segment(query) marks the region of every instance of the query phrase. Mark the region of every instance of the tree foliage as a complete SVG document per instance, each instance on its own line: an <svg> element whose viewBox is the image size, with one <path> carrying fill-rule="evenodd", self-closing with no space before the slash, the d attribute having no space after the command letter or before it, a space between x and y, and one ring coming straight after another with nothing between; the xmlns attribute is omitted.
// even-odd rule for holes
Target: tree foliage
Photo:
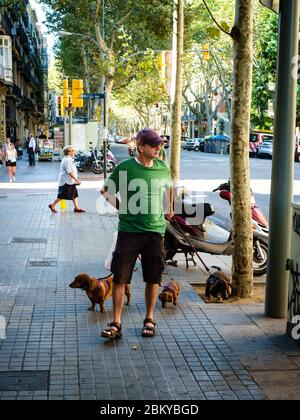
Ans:
<svg viewBox="0 0 300 420"><path fill-rule="evenodd" d="M23 5L23 0L0 0L0 13L3 9L8 8L8 9L14 7L21 8Z"/></svg>
<svg viewBox="0 0 300 420"><path fill-rule="evenodd" d="M68 31L90 36L96 39L103 53L107 53L109 48L115 65L125 57L136 52L151 48L155 49L166 48L170 46L172 23L172 11L169 0L155 0L150 3L146 1L137 2L130 0L105 0L105 11L104 15L105 27L105 34L102 38L101 23L102 11L96 8L102 6L102 0L79 0L75 2L70 0L40 0L40 2L49 6L47 13L47 23L50 30L54 32L62 31ZM107 72L109 65L107 56L100 60L100 54L95 43L80 37L62 38L61 43L57 45L56 53L61 59L65 71L74 70L74 54L78 56L75 65L78 65L81 57L80 50L81 45L89 47L89 54L99 61L104 61L101 68L96 68Z"/></svg>
<svg viewBox="0 0 300 420"><path fill-rule="evenodd" d="M105 74L108 89L115 91L122 103L126 103L129 97L136 98L140 89L147 95L140 95L147 102L152 98L155 104L160 90L152 93L158 74L152 69L148 79L139 66L151 61L148 51L167 50L171 49L172 39L172 2L165 0L142 1L128 0L105 0L105 35L101 37L102 0L79 0L75 2L70 0L38 0L47 7L46 11L48 26L51 32L65 31L74 32L92 37L96 42L81 37L62 37L56 46L56 54L63 74L72 78L84 78L86 91L98 91L101 87L101 76ZM225 102L230 117L230 98L232 85L233 58L231 37L222 31L229 33L233 25L235 10L235 0L209 0L205 1L219 27L215 23L202 0L185 0L185 50L198 49L208 43L212 54L209 62L200 63L197 57L191 62L189 54L185 54L185 80L184 93L191 84L192 79L201 77L208 82L200 92L191 91L196 101L186 100L186 104L197 114L199 106L194 107L194 102L201 101L201 118L211 119L216 118L219 102L214 100L214 83L208 90L209 82L214 76L218 81L221 104ZM255 2L255 63L253 81L252 125L267 129L272 123L267 111L269 101L274 99L273 87L276 74L278 16ZM156 55L152 54L152 67L156 66ZM104 53L102 56L96 43ZM146 51L145 56L137 53Z"/></svg>
<svg viewBox="0 0 300 420"><path fill-rule="evenodd" d="M276 69L278 38L278 15L261 6L259 2L255 2L254 57L253 88L251 121L253 126L260 128L270 128L273 124L273 120L268 113L268 106L270 101L275 102L275 91ZM229 35L233 20L235 9L235 2L232 0L204 0L197 0L192 2L193 9L198 18L193 21L193 39L199 47L205 43L209 43L210 49L217 52L219 66L222 70L222 76L227 85L227 91L231 92L232 73L233 69L232 41ZM204 79L209 80L209 73L214 72L220 79L220 72L217 67L212 64L211 68L206 66L202 66L200 73ZM211 108L210 104L202 111L202 116L210 120L209 112ZM201 94L202 98L206 95L205 88ZM205 7L204 2L211 12ZM300 108L300 97L299 99L299 110Z"/></svg>
<svg viewBox="0 0 300 420"><path fill-rule="evenodd" d="M135 62L128 63L126 67L124 76L127 81L131 78L130 82L125 84L124 86L120 85L115 91L115 95L121 106L131 106L136 111L139 116L140 121L143 126L155 126L155 116L151 113L154 104L157 104L163 100L164 96L160 87L161 83L157 63L157 54L154 53L153 50L149 50L143 57Z"/></svg>
<svg viewBox="0 0 300 420"><path fill-rule="evenodd" d="M103 0L79 0L75 2L70 0L39 0L48 7L46 12L49 29L53 32L65 31L84 35L82 36L63 37L56 47L56 57L60 60L62 72L67 76L71 77L84 78L86 89L96 91L102 90L102 76L105 76L105 85L108 96L107 104L109 104L110 94L114 88L118 90L137 78L132 64L136 62L136 57L131 61L130 56L149 49L166 49L170 48L172 36L172 4L167 0L155 0L151 2L144 0L137 2L133 0L105 0L104 21L104 27L101 27L103 12L102 8Z"/></svg>
<svg viewBox="0 0 300 420"><path fill-rule="evenodd" d="M268 114L268 106L270 101L275 103L275 94L276 72L277 59L278 41L278 15L266 9L260 9L260 13L257 13L255 23L255 44L254 67L253 85L252 108L252 112L251 119L254 126L261 129L269 129L273 124L273 119Z"/></svg>

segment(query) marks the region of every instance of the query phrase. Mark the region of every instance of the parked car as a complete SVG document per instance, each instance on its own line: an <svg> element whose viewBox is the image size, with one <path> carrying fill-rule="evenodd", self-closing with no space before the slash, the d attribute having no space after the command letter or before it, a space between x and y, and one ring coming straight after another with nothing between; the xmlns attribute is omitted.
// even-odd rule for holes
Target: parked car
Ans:
<svg viewBox="0 0 300 420"><path fill-rule="evenodd" d="M272 158L273 154L273 141L267 140L268 141L264 141L264 142L259 148L257 153L259 158L263 158L267 157Z"/></svg>
<svg viewBox="0 0 300 420"><path fill-rule="evenodd" d="M263 131L251 131L249 138L249 156L258 156L258 150L262 144L266 141L273 141L273 135L271 132Z"/></svg>
<svg viewBox="0 0 300 420"><path fill-rule="evenodd" d="M122 136L118 136L118 137L115 141L117 142L115 143L122 144L126 144L131 140L127 137Z"/></svg>
<svg viewBox="0 0 300 420"><path fill-rule="evenodd" d="M190 138L182 137L181 138L181 145L182 149L186 150L187 144L190 140L191 142L191 139Z"/></svg>
<svg viewBox="0 0 300 420"><path fill-rule="evenodd" d="M189 139L184 147L186 150L191 151L191 150L198 151L204 151L204 139L202 138L196 138L192 139Z"/></svg>

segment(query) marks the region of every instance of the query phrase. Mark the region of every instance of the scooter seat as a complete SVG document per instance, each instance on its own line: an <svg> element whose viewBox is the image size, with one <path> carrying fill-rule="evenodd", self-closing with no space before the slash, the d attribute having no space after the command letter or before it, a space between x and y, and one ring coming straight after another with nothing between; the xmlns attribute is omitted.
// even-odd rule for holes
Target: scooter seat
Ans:
<svg viewBox="0 0 300 420"><path fill-rule="evenodd" d="M197 202L193 203L189 202L191 201L183 200L181 204L181 208L177 210L175 207L175 213L184 217L190 217L203 216L203 221L208 217L214 214L216 212L215 211L213 207L210 203Z"/></svg>

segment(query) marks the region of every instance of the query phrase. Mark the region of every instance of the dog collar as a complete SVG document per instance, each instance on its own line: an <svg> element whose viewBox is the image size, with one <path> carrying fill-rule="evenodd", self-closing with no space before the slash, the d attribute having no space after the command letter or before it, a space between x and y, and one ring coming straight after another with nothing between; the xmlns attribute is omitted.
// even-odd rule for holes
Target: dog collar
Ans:
<svg viewBox="0 0 300 420"><path fill-rule="evenodd" d="M108 282L101 280L97 280L98 284L96 290L96 292L101 289L101 287L104 283L105 289L105 293L104 297L105 299L108 294L110 290L110 284Z"/></svg>
<svg viewBox="0 0 300 420"><path fill-rule="evenodd" d="M176 292L175 291L175 288L173 288L169 286L164 286L164 291L168 291L172 293Z"/></svg>

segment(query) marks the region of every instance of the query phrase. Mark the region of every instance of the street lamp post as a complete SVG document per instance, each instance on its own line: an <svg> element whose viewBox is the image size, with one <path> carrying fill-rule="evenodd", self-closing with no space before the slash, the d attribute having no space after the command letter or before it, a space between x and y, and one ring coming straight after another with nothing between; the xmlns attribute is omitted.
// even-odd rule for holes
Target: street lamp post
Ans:
<svg viewBox="0 0 300 420"><path fill-rule="evenodd" d="M104 160L104 181L107 177L107 138L106 115L106 100L105 83L105 79L102 75L102 90L104 94L103 104L102 108L103 130L103 138ZM99 44L96 39L88 35L78 33L63 31L58 31L59 36L77 36L88 39L94 43L99 51L102 58L103 58L104 54L102 49L101 49ZM99 134L98 132L99 139L99 143L101 143L101 118L99 124ZM102 35L104 38L104 13L103 11L102 28ZM104 5L104 0L103 3Z"/></svg>

